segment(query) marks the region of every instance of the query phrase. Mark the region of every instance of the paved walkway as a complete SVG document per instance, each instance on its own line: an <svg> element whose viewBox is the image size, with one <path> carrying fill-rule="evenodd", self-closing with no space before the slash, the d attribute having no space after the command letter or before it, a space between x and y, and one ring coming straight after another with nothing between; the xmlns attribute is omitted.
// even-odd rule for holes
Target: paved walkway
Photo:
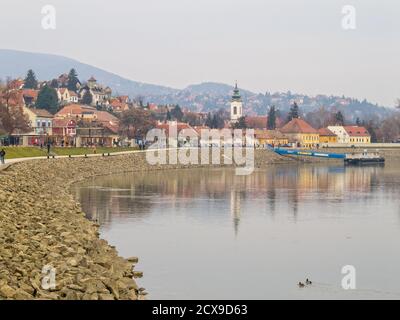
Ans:
<svg viewBox="0 0 400 320"><path fill-rule="evenodd" d="M0 165L0 171L6 169L13 164L25 161L38 160L43 160L47 159L47 156L42 156L38 157L30 157L20 158L6 159L4 165ZM147 152L149 150L133 150L135 151L130 151L114 152L110 153L110 156L114 156L121 155L139 153L143 152ZM101 157L103 156L102 152L97 154L88 154L87 156L83 155L71 155L71 158L75 158L96 157ZM61 156L55 156L55 159L69 158L68 154ZM106 156L109 153L105 153Z"/></svg>

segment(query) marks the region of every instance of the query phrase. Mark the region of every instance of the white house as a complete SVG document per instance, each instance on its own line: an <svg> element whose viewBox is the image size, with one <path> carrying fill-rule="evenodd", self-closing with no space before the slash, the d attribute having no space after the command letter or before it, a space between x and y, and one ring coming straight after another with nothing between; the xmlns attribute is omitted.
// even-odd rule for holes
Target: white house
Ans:
<svg viewBox="0 0 400 320"><path fill-rule="evenodd" d="M70 94L68 89L66 88L58 88L57 91L58 99L60 103L66 103L70 102Z"/></svg>
<svg viewBox="0 0 400 320"><path fill-rule="evenodd" d="M348 132L346 130L344 126L328 126L328 129L336 135L338 143L350 143L350 136Z"/></svg>

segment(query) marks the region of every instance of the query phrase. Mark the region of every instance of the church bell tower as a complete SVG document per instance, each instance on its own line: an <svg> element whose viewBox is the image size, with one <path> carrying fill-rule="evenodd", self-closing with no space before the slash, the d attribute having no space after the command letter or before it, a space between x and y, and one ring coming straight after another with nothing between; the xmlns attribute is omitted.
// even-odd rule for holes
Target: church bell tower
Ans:
<svg viewBox="0 0 400 320"><path fill-rule="evenodd" d="M231 102L231 121L232 123L236 123L242 116L242 111L243 105L241 96L236 82L234 91Z"/></svg>

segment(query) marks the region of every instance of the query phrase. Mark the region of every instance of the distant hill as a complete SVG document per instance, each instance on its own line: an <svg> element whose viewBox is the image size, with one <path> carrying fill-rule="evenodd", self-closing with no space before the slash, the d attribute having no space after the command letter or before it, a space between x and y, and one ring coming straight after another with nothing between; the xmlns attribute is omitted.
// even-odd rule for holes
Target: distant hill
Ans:
<svg viewBox="0 0 400 320"><path fill-rule="evenodd" d="M108 85L116 92L120 94L127 94L133 97L137 95L160 94L172 94L177 91L176 89L134 81L124 78L112 73L72 59L61 56L48 54L34 53L4 49L0 49L0 78L5 79L8 75L14 78L19 77L23 78L26 74L27 70L32 69L34 70L39 80L49 80L57 77L63 73L67 73L72 67L77 70L80 80L84 81L93 76L101 83Z"/></svg>
<svg viewBox="0 0 400 320"><path fill-rule="evenodd" d="M231 95L233 87L234 86L221 83L209 82L203 82L205 83L191 85L182 90L184 92L188 92L192 94L200 95L204 95L204 94L208 95L225 96ZM244 95L253 95L255 94L247 90L241 89L241 94Z"/></svg>
<svg viewBox="0 0 400 320"><path fill-rule="evenodd" d="M146 101L161 104L178 104L194 111L208 112L222 108L228 109L230 102L233 86L221 83L209 82L191 85L181 90L129 80L112 73L72 59L56 55L25 52L12 50L0 49L0 78L13 77L24 77L28 69L33 69L40 80L49 80L57 77L63 73L67 73L72 67L77 70L80 80L84 81L94 76L100 83L111 87L114 93L128 95L133 98L139 95L143 95ZM313 97L303 94L297 94L289 92L265 93L255 93L239 88L244 102L244 113L248 115L265 115L268 111L269 106L274 105L283 113L288 111L293 101L297 102L303 115L322 106L329 110L342 111L348 120L355 121L356 118L365 119L382 119L391 115L394 109L379 106L368 102L346 97L320 95Z"/></svg>

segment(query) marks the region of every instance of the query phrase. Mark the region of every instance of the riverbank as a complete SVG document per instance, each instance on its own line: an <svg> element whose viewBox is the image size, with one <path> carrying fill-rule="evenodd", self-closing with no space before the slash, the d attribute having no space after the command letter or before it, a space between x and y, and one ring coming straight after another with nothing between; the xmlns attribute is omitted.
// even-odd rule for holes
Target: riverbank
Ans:
<svg viewBox="0 0 400 320"><path fill-rule="evenodd" d="M72 184L94 176L118 174L137 171L173 169L195 167L182 165L149 165L144 152L105 157L42 159L26 161L12 164L0 172L1 187L0 192L0 276L0 299L132 299L144 299L143 291L135 282L132 267L137 258L125 259L119 256L117 250L99 237L99 226L86 219L81 207L74 199L69 190ZM279 163L296 163L293 159L280 156L268 150L255 150L255 167L260 168ZM43 275L42 271L45 266L51 266L55 271L55 287L45 291L42 286Z"/></svg>
<svg viewBox="0 0 400 320"><path fill-rule="evenodd" d="M96 147L98 148L82 147L78 148L74 147L52 147L50 154L56 156L65 156L84 155L108 153L113 153L133 151L139 149L135 148L109 147ZM10 147L0 147L0 149L4 149L6 152L6 158L9 159L26 158L43 157L47 156L47 148L33 147L12 146Z"/></svg>

